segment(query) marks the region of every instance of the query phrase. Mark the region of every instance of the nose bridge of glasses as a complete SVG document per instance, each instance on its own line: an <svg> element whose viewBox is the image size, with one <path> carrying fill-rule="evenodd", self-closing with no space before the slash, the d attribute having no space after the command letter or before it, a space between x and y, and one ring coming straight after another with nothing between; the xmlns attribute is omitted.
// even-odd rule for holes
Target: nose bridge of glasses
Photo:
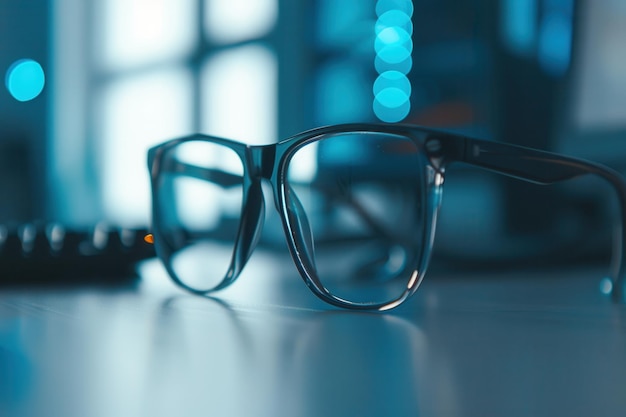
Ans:
<svg viewBox="0 0 626 417"><path fill-rule="evenodd" d="M248 168L250 171L250 175L253 179L253 182L257 182L269 184L273 194L266 197L271 197L277 210L279 209L278 198L275 179L277 160L276 161L277 147L275 144L252 146L248 146Z"/></svg>
<svg viewBox="0 0 626 417"><path fill-rule="evenodd" d="M249 146L249 161L251 172L251 176L260 179L271 180L273 174L276 161L276 145L270 144L271 145Z"/></svg>
<svg viewBox="0 0 626 417"><path fill-rule="evenodd" d="M310 275L314 270L314 247L311 227L302 204L291 187L287 187L287 193L290 195L287 199L287 209L288 223L296 230L291 230L291 235L295 238L294 242L297 247L296 251L299 262ZM279 210L278 194L276 178L277 149L277 145L264 145L262 146L253 146L249 147L251 168L253 171L251 175L253 179L253 185L259 185L258 190L260 194L259 199L263 203L263 190L261 186L263 182L269 182L273 193L273 198L275 206ZM251 248L253 249L261 233L262 226L258 226L258 233ZM263 212L260 216L259 221L263 224ZM306 281L308 286L311 283Z"/></svg>

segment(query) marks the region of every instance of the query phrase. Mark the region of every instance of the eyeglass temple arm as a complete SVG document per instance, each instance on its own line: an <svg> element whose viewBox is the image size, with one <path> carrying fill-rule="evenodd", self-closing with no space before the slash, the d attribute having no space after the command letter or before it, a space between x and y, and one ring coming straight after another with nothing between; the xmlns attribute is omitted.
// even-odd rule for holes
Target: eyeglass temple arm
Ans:
<svg viewBox="0 0 626 417"><path fill-rule="evenodd" d="M540 184L550 184L589 174L597 175L609 182L616 192L619 200L621 217L621 227L615 243L612 269L613 281L612 294L615 300L626 301L625 287L626 283L626 210L626 181L618 172L608 167L588 161L564 156L544 151L498 142L494 142L455 136L457 137L446 137L442 142L443 147L448 149L444 152L449 159L463 162L522 180Z"/></svg>
<svg viewBox="0 0 626 417"><path fill-rule="evenodd" d="M465 138L463 162L495 171L501 174L540 184L550 184L570 179L587 174L594 174L602 177L609 181L619 194L621 201L626 201L626 184L620 174L605 166L582 160L548 152L499 142L494 142Z"/></svg>

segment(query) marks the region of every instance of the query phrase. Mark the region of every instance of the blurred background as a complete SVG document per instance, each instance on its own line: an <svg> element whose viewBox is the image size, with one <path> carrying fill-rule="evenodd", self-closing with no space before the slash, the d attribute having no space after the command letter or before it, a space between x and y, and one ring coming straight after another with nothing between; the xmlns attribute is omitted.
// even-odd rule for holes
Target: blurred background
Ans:
<svg viewBox="0 0 626 417"><path fill-rule="evenodd" d="M103 220L125 227L148 226L150 197L146 155L148 147L171 138L197 132L226 137L253 144L270 143L312 127L345 122L408 122L448 129L481 138L525 145L593 159L623 171L626 167L626 59L622 44L626 36L626 2L619 0L475 0L460 2L449 0L215 0L0 0L0 71L4 82L0 91L0 222L55 221L80 228ZM550 236L580 236L591 247L597 230L606 231L611 222L602 186L539 187L456 166L448 176L438 243L441 252L478 260L538 248L531 243Z"/></svg>

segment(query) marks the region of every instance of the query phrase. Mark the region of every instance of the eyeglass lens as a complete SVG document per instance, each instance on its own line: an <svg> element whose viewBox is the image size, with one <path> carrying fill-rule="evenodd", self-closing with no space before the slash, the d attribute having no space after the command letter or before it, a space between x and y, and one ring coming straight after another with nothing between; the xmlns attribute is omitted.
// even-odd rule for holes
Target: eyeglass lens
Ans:
<svg viewBox="0 0 626 417"><path fill-rule="evenodd" d="M159 216L155 219L155 223L168 249L169 258L166 262L180 282L195 291L209 291L218 286L229 272L232 262L233 252L242 212L244 166L238 155L228 147L206 141L192 140L180 144L166 151L163 157L163 165L170 169L163 169L159 179L157 201Z"/></svg>
<svg viewBox="0 0 626 417"><path fill-rule="evenodd" d="M424 165L417 145L409 139L401 136L373 133L343 133L324 136L299 148L289 160L286 173L288 191L286 199L297 199L297 202L287 201L288 205L300 206L309 230L297 226L291 229L310 235L302 238L311 242L305 246L315 276L331 294L344 300L361 304L389 302L401 296L406 289L408 282L420 259L424 232L424 198L426 194L422 172Z"/></svg>

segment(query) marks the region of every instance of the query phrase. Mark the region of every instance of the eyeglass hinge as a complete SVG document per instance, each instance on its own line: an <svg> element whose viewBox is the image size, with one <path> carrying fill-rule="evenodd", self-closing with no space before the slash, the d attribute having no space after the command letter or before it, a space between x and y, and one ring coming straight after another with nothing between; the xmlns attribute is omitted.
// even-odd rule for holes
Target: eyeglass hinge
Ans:
<svg viewBox="0 0 626 417"><path fill-rule="evenodd" d="M424 146L429 160L432 166L438 171L443 171L444 167L444 159L443 144L440 138L432 137L427 139Z"/></svg>

